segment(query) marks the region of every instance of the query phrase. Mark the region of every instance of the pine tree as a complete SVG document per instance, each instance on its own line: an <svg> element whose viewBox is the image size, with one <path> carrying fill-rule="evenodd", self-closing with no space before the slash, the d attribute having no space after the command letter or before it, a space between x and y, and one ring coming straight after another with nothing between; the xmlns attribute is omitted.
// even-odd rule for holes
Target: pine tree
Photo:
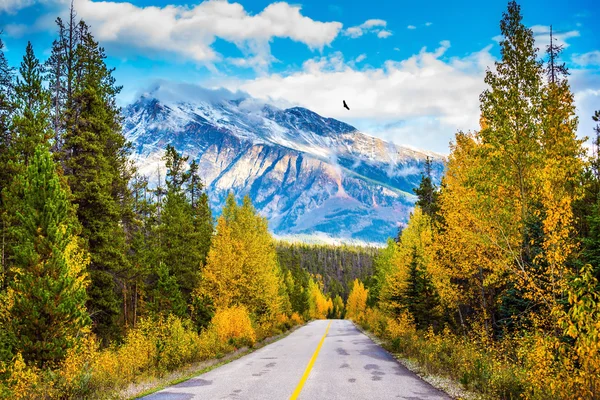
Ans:
<svg viewBox="0 0 600 400"><path fill-rule="evenodd" d="M600 280L600 158L598 150L600 147L600 110L594 112L592 118L597 124L594 128L594 132L596 136L594 139L594 152L591 162L591 170L592 174L588 178L589 185L586 194L580 203L580 212L581 218L585 220L586 227L585 231L579 232L582 237L583 247L582 258L582 262L592 265L591 272L599 282Z"/></svg>
<svg viewBox="0 0 600 400"><path fill-rule="evenodd" d="M73 194L79 219L83 227L83 236L87 241L91 256L90 272L91 280L88 307L93 318L96 330L103 338L117 333L119 316L122 310L122 297L118 290L123 277L128 275L129 264L126 255L127 249L123 221L130 205L128 184L129 176L127 157L129 146L122 134L120 112L115 99L121 88L116 86L110 69L105 64L105 52L94 39L85 23L78 24L76 35L81 39L76 49L75 78L72 86L67 78L67 91L71 90L72 101L67 103L62 149L63 167Z"/></svg>
<svg viewBox="0 0 600 400"><path fill-rule="evenodd" d="M11 123L14 110L14 79L13 68L10 67L4 53L4 44L0 35L0 192L5 188L13 177L5 167L10 159L8 155L12 141Z"/></svg>
<svg viewBox="0 0 600 400"><path fill-rule="evenodd" d="M439 193L432 179L432 161L428 156L425 163L425 174L423 174L421 182L418 188L413 189L418 198L416 205L420 207L424 213L430 217L432 221L436 220L439 209L438 199Z"/></svg>
<svg viewBox="0 0 600 400"><path fill-rule="evenodd" d="M68 116L74 112L74 96L77 83L75 78L81 78L81 72L77 72L78 68L77 48L82 44L82 30L77 28L80 26L72 1L66 25L61 18L57 18L58 36L53 42L50 56L45 64L46 76L51 94L52 112L51 110L52 120L51 125L54 130L54 138L53 151L60 152L62 148L63 135L67 128Z"/></svg>
<svg viewBox="0 0 600 400"><path fill-rule="evenodd" d="M13 120L13 129L16 135L14 142L14 150L16 154L16 161L21 161L23 165L27 165L37 146L41 145L49 147L52 136L49 125L50 99L49 92L42 86L43 67L35 56L31 42L28 42L25 55L19 69L20 77L16 80L15 91L15 98L16 108Z"/></svg>
<svg viewBox="0 0 600 400"><path fill-rule="evenodd" d="M13 158L13 134L11 125L14 109L14 83L13 70L9 65L4 53L4 44L0 35L0 225L0 289L4 288L4 277L7 267L7 232L8 226L4 203L2 197L2 192L10 183L14 177L10 162Z"/></svg>
<svg viewBox="0 0 600 400"><path fill-rule="evenodd" d="M212 234L212 218L205 193L202 192L202 184L197 174L197 164L192 162L192 168L186 171L185 168L188 157L183 157L171 146L167 146L164 158L167 169L167 187L166 198L161 211L161 223L160 227L161 243L161 260L166 264L176 280L183 293L185 299L189 302L191 293L198 285L201 265L205 262L209 247Z"/></svg>
<svg viewBox="0 0 600 400"><path fill-rule="evenodd" d="M86 269L88 258L77 235L79 226L72 207L69 202L67 189L61 183L51 156L46 147L38 145L25 172L16 179L17 193L8 199L9 211L21 222L11 229L18 240L14 248L14 278L9 285L10 328L14 334L14 353L20 352L26 360L42 366L55 365L65 356L68 349L76 345L88 328L90 321L85 307L87 278Z"/></svg>
<svg viewBox="0 0 600 400"><path fill-rule="evenodd" d="M394 264L392 270L386 273L380 294L382 309L393 316L397 317L407 311L411 313L418 327L423 328L430 326L438 326L440 322L440 297L434 283L434 279L431 272L433 265L433 235L431 219L417 206L402 234L401 240L394 252L390 261Z"/></svg>
<svg viewBox="0 0 600 400"><path fill-rule="evenodd" d="M188 196L188 201L191 203L195 235L197 239L195 242L199 253L202 265L206 264L206 257L207 257L214 229L212 214L209 203L209 199L204 187L203 183L198 173L198 164L195 160L190 164L189 175L189 183L187 188Z"/></svg>
<svg viewBox="0 0 600 400"><path fill-rule="evenodd" d="M152 303L150 305L150 310L156 314L173 314L180 317L184 317L187 313L187 305L182 295L176 279L170 272L168 267L161 262L156 270L157 277L157 281L151 294Z"/></svg>

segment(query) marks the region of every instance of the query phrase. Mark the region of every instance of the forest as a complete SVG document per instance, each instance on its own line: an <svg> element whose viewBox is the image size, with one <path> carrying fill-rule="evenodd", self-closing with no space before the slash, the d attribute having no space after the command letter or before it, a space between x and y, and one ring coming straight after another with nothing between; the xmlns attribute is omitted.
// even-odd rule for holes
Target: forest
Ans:
<svg viewBox="0 0 600 400"><path fill-rule="evenodd" d="M538 52L532 30L524 26L520 6L511 1L501 21L501 59L485 74L487 89L480 96L480 130L473 132L457 132L440 186L435 185L427 172L415 193L420 197L407 226L401 233L398 243L392 241L375 259L373 279L355 283L348 299L346 315L387 341L388 348L402 357L415 360L429 373L448 376L488 398L515 399L596 399L600 397L600 152L600 124L592 131L593 147L591 152L586 151L583 140L576 137L578 120L566 66L560 59L561 48L551 39L546 52ZM600 123L600 110L590 118Z"/></svg>
<svg viewBox="0 0 600 400"><path fill-rule="evenodd" d="M130 146L123 137L116 97L120 91L103 49L85 22L78 20L72 7L68 20L56 19L56 35L48 60L41 62L29 43L19 66L8 65L0 37L0 398L92 398L114 395L125 385L164 374L197 361L217 358L314 319L347 317L382 339L390 351L417 362L431 374L445 375L488 398L567 399L599 399L600 395L600 110L590 117L596 121L592 153L576 135L578 121L567 68L560 58L562 48L554 43L538 52L532 30L524 25L519 4L511 1L501 20L501 57L484 77L488 88L480 95L480 130L456 133L439 188L427 168L416 191L418 201L407 226L384 249L301 245L275 241L249 198L237 199L231 194L215 219L197 163L168 146L164 156L166 171L155 188L129 162Z"/></svg>
<svg viewBox="0 0 600 400"><path fill-rule="evenodd" d="M163 160L167 169L156 187L150 187L148 178L139 174L129 160L130 148L122 133L120 111L115 99L121 90L106 63L106 54L86 23L78 19L72 6L68 20L56 19L57 32L49 58L42 63L29 42L19 68L8 65L4 52L0 50L0 207L1 227L0 312L0 398L84 398L108 396L127 384L169 372L194 362L213 358L278 334L309 319L343 316L345 287L335 289L336 296L325 295L323 281L329 271L296 263L294 246L277 245L269 233L266 220L257 214L249 198L239 201L231 193L215 222L197 164L168 145ZM360 278L370 273L369 254L354 250L325 249L314 252L327 255L332 269L344 263L348 269L355 260L361 265ZM303 248L300 258L309 257L310 249Z"/></svg>

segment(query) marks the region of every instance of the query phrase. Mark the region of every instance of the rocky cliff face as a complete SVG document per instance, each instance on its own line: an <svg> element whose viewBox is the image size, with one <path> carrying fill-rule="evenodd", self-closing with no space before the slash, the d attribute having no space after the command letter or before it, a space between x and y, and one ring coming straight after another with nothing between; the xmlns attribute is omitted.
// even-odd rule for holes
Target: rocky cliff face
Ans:
<svg viewBox="0 0 600 400"><path fill-rule="evenodd" d="M406 222L416 199L411 190L419 184L426 156L434 160L434 177L438 180L444 168L439 154L411 150L364 134L349 125L331 118L325 118L305 108L280 109L240 94L197 88L184 94L170 88L156 87L124 110L124 127L127 137L134 145L133 157L141 172L156 182L160 168L164 169L161 158L168 143L198 162L214 211L219 211L229 191L233 191L238 198L249 194L257 209L268 218L270 229L279 236L292 237L318 236L380 243L397 234L398 224Z"/></svg>

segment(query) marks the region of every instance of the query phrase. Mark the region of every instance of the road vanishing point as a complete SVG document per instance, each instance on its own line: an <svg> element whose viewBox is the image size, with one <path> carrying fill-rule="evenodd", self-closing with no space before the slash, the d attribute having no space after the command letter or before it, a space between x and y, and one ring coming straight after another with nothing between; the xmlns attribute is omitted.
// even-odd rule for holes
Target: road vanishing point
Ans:
<svg viewBox="0 0 600 400"><path fill-rule="evenodd" d="M203 374L145 397L146 400L237 399L312 399L335 400L361 399L450 400L448 396L422 380L399 363L387 352L362 333L349 320L316 320L296 330L286 337L236 360Z"/></svg>

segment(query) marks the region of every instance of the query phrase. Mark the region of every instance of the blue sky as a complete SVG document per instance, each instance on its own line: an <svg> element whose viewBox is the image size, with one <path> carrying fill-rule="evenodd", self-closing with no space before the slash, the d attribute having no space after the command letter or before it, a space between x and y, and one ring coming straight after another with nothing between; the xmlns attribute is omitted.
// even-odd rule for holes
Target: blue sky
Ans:
<svg viewBox="0 0 600 400"><path fill-rule="evenodd" d="M182 81L212 88L222 87L243 91L281 106L302 105L321 114L349 122L367 133L399 143L444 153L457 130L478 129L478 96L484 88L483 75L499 55L499 23L507 1L447 1L409 2L372 0L277 2L263 0L234 2L221 0L188 3L151 0L109 1L74 0L78 15L91 25L92 31L107 51L109 64L116 68L115 77L124 88L119 100L124 106L157 80ZM600 10L592 1L527 0L520 2L525 24L534 30L540 49L548 43L548 28L551 23L559 41L565 45L563 59L571 69L571 82L580 119L580 135L592 135L592 111L600 108ZM64 0L0 0L0 23L9 61L16 67L20 61L27 41L31 40L40 58L46 58L55 33L54 18L67 12L68 2ZM341 107L341 99L348 101L350 112Z"/></svg>

